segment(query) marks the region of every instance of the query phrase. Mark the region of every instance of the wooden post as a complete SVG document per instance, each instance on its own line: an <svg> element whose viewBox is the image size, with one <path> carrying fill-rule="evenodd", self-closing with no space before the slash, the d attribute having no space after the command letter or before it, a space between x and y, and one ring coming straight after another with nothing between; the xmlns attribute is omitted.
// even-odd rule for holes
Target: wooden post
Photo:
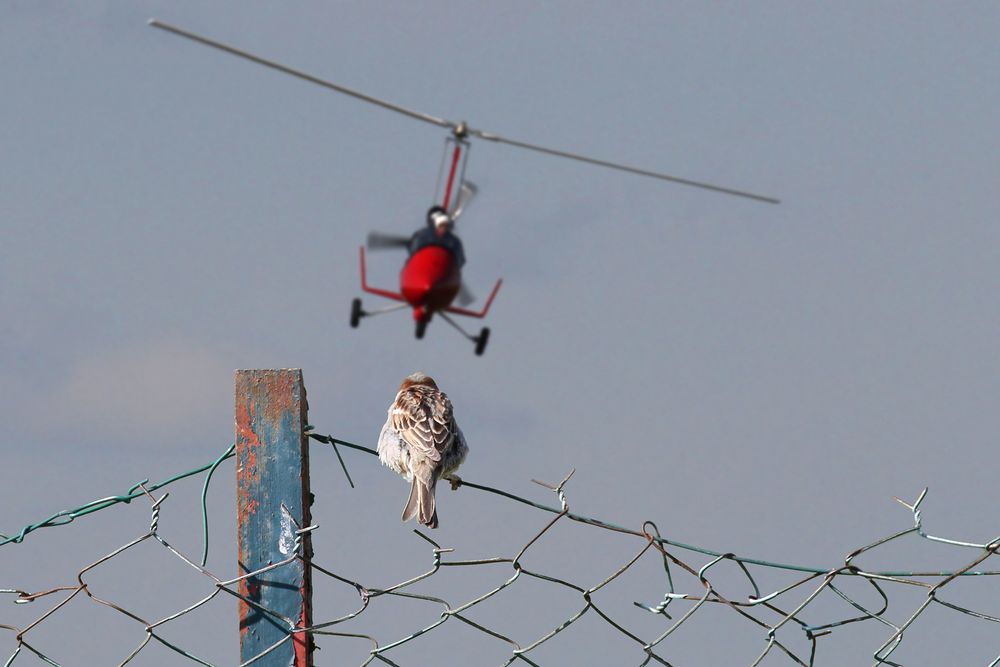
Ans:
<svg viewBox="0 0 1000 667"><path fill-rule="evenodd" d="M235 399L238 536L239 571L242 575L288 559L294 552L295 530L311 525L308 455L308 439L302 433L307 421L307 401L300 368L274 370L237 370L235 378ZM302 540L305 563L300 559L241 581L239 591L242 596L293 621L297 627L309 627L311 623L311 573L307 563L312 554L310 535L304 533ZM289 635L288 623L242 600L239 606L241 663L259 654ZM292 638L254 663L255 667L289 666L312 667L313 640L305 633L295 633Z"/></svg>

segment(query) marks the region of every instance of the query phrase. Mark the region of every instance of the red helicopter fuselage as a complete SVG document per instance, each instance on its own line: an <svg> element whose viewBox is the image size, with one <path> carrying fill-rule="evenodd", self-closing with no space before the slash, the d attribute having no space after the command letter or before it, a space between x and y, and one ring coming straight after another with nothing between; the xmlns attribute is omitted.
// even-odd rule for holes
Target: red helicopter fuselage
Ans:
<svg viewBox="0 0 1000 667"><path fill-rule="evenodd" d="M460 270L451 252L442 246L430 245L418 250L410 256L400 273L400 291L404 298L413 308L414 320L428 320L434 311L448 308L459 292L461 281Z"/></svg>

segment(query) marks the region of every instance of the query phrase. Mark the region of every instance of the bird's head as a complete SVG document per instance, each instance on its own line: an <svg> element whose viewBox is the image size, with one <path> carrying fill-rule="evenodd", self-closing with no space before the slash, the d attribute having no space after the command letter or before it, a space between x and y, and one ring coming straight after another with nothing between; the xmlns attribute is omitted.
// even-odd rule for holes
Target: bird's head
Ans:
<svg viewBox="0 0 1000 667"><path fill-rule="evenodd" d="M423 385L434 389L438 389L438 387L433 379L424 373L418 371L407 376L400 385L399 391L403 391L414 385Z"/></svg>

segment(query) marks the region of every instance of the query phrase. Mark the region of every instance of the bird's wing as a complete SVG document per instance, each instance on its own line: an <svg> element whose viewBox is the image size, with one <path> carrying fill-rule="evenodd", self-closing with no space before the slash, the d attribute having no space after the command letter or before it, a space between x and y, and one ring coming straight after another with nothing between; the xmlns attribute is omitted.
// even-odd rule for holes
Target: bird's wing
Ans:
<svg viewBox="0 0 1000 667"><path fill-rule="evenodd" d="M451 402L444 393L428 387L417 385L400 392L396 399L392 413L393 426L413 449L418 454L436 463L440 461L442 453L451 445L456 430Z"/></svg>
<svg viewBox="0 0 1000 667"><path fill-rule="evenodd" d="M394 431L391 416L391 414L381 428L377 444L377 450L380 454L390 446L392 438L398 436Z"/></svg>

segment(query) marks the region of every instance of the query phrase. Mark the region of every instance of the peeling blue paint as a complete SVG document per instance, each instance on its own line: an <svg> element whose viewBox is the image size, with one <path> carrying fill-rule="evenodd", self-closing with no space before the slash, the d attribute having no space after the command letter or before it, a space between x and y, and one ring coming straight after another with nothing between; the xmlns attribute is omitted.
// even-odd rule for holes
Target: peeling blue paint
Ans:
<svg viewBox="0 0 1000 667"><path fill-rule="evenodd" d="M309 525L308 449L302 434L306 413L301 370L259 370L236 372L238 528L241 575L288 559L294 549L295 529ZM246 596L272 613L241 603L241 662L249 659L291 634L288 619L296 626L310 621L309 605L310 577L303 562L297 559L278 568L247 579L242 589ZM290 665L305 667L312 664L304 642L309 640L301 633L253 664L263 667ZM304 536L306 549L309 545L308 536Z"/></svg>

